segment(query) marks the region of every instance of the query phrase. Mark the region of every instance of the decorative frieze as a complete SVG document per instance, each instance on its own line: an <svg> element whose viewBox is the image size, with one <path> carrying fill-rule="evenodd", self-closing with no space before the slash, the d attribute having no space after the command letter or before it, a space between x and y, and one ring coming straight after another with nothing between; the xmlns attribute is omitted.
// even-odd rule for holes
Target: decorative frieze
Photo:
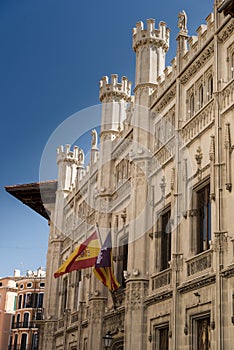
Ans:
<svg viewBox="0 0 234 350"><path fill-rule="evenodd" d="M162 111L175 97L176 95L176 85L174 84L169 90L169 91L164 94L163 95L159 100L158 104L157 102L156 110L158 113Z"/></svg>
<svg viewBox="0 0 234 350"><path fill-rule="evenodd" d="M178 287L178 291L181 293L185 293L189 292L193 290L196 290L200 288L205 287L216 282L216 278L215 274L211 275L208 275L198 278L192 280L184 283Z"/></svg>
<svg viewBox="0 0 234 350"><path fill-rule="evenodd" d="M202 51L201 55L197 58L193 64L191 64L184 74L182 76L180 80L180 83L183 85L187 83L197 72L198 70L202 68L207 61L211 58L214 52L214 43L212 42L206 49Z"/></svg>
<svg viewBox="0 0 234 350"><path fill-rule="evenodd" d="M219 34L218 37L221 42L225 42L233 33L234 29L234 20L232 19L231 23L230 23L226 26L225 27Z"/></svg>
<svg viewBox="0 0 234 350"><path fill-rule="evenodd" d="M145 300L145 305L148 306L162 302L169 299L173 297L173 292L172 290L169 290L148 296Z"/></svg>

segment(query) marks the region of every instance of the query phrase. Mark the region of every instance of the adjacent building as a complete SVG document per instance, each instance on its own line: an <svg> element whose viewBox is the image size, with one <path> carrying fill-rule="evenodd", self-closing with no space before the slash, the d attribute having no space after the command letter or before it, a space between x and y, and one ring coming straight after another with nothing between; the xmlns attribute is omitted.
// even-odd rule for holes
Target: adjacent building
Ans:
<svg viewBox="0 0 234 350"><path fill-rule="evenodd" d="M7 349L8 345L8 341L10 333L12 318L15 312L16 307L17 289L16 275L15 277L8 277L0 278L0 350L4 350Z"/></svg>
<svg viewBox="0 0 234 350"><path fill-rule="evenodd" d="M213 10L197 30L197 36L190 36L187 29L187 17L184 11L179 14L176 56L168 67L165 59L169 46L170 31L165 22L160 22L156 27L154 19L148 19L146 25L139 21L133 31L133 48L136 54L136 74L134 91L131 93L131 84L125 76L119 82L117 74L113 74L110 79L103 77L100 83L100 100L102 104L102 115L99 147L97 131L93 129L89 165L85 167L84 152L78 147L59 147L57 156L58 180L48 187L49 199L45 204L46 212L37 194L30 198L31 184L6 188L13 195L24 189L19 199L29 198L28 205L36 196L37 202L35 210L49 214L50 229L47 256L47 270L43 320L40 325L40 340L39 349L76 350L104 349L103 337L107 334L112 338L111 350L183 350L229 350L233 349L234 323L234 240L233 225L234 113L234 23L231 17L218 12L221 2L215 0ZM103 240L111 229L112 236L114 267L121 286L113 295L93 276L92 268L69 273L54 280L53 274L79 243L83 241L97 229L97 223Z"/></svg>
<svg viewBox="0 0 234 350"><path fill-rule="evenodd" d="M22 276L18 281L17 295L15 308L15 312L11 320L11 326L8 347L7 346L3 349L14 350L38 350L38 341L39 335L37 322L40 322L43 318L43 304L45 285L45 272L41 267L35 271L28 271L26 276Z"/></svg>

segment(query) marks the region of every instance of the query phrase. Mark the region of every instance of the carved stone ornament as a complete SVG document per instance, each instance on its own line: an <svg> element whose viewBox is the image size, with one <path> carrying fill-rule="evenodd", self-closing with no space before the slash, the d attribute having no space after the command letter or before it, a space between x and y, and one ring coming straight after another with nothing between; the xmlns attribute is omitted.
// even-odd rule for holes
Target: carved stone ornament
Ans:
<svg viewBox="0 0 234 350"><path fill-rule="evenodd" d="M163 94L156 108L157 112L160 112L170 103L173 98L175 98L176 92L176 86L175 83L166 94Z"/></svg>
<svg viewBox="0 0 234 350"><path fill-rule="evenodd" d="M93 308L92 313L92 319L94 323L98 323L101 322L102 310L102 304L99 304L101 303L97 301L93 301L92 310Z"/></svg>
<svg viewBox="0 0 234 350"><path fill-rule="evenodd" d="M221 42L225 42L233 33L234 29L234 20L232 20L232 22L224 28L222 32L218 35L218 37Z"/></svg>
<svg viewBox="0 0 234 350"><path fill-rule="evenodd" d="M128 285L128 289L126 295L126 299L127 309L136 310L141 308L142 307L145 294L146 287L146 283L142 282L133 282L129 284Z"/></svg>
<svg viewBox="0 0 234 350"><path fill-rule="evenodd" d="M106 316L105 319L104 323L105 325L105 329L111 331L112 333L116 333L123 332L124 330L124 314L123 312L119 313L119 312L114 314Z"/></svg>
<svg viewBox="0 0 234 350"><path fill-rule="evenodd" d="M197 58L193 64L191 64L184 74L182 76L180 81L183 85L187 83L197 72L199 69L203 67L206 61L208 61L213 54L214 52L214 45L212 42L209 47L205 49L201 55Z"/></svg>

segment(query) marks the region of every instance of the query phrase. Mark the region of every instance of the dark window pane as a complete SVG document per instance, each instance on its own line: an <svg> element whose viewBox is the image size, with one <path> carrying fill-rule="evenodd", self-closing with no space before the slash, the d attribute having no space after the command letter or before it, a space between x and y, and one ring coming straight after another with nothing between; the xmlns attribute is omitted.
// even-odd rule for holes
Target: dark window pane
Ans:
<svg viewBox="0 0 234 350"><path fill-rule="evenodd" d="M199 320L197 320L197 350L210 350L210 319L211 318L207 317Z"/></svg>
<svg viewBox="0 0 234 350"><path fill-rule="evenodd" d="M21 339L21 343L20 350L26 350L27 338L27 334L23 333Z"/></svg>
<svg viewBox="0 0 234 350"><path fill-rule="evenodd" d="M159 349L162 350L168 350L169 348L169 344L168 340L169 334L169 327L167 327L159 329Z"/></svg>
<svg viewBox="0 0 234 350"><path fill-rule="evenodd" d="M197 253L200 253L210 248L211 232L211 205L209 195L210 197L210 188L208 184L206 187L201 190L197 192Z"/></svg>
<svg viewBox="0 0 234 350"><path fill-rule="evenodd" d="M169 263L171 259L171 226L170 222L171 212L170 210L166 212L166 213L162 215L162 223L161 242L161 270L167 269L169 267Z"/></svg>

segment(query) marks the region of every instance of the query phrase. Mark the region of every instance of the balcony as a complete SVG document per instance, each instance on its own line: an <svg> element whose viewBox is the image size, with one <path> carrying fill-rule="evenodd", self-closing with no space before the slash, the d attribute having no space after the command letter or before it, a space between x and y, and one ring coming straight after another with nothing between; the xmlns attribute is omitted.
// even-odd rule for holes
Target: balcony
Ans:
<svg viewBox="0 0 234 350"><path fill-rule="evenodd" d="M182 129L181 134L184 146L188 144L202 132L206 129L210 127L214 121L214 102L212 98L207 104L186 122Z"/></svg>
<svg viewBox="0 0 234 350"><path fill-rule="evenodd" d="M201 274L212 268L212 255L213 251L211 250L207 250L186 261L187 265L187 276L189 277L196 274Z"/></svg>
<svg viewBox="0 0 234 350"><path fill-rule="evenodd" d="M155 290L165 286L169 286L171 283L171 268L162 271L157 274L158 275L152 276L152 290Z"/></svg>
<svg viewBox="0 0 234 350"><path fill-rule="evenodd" d="M20 329L22 328L27 329L38 328L36 324L36 321L31 321L33 322L19 322L13 323L12 328L13 329Z"/></svg>
<svg viewBox="0 0 234 350"><path fill-rule="evenodd" d="M13 346L8 346L8 350L37 350L38 348L39 347L33 344L29 344L25 346L17 345L18 346L11 345Z"/></svg>

